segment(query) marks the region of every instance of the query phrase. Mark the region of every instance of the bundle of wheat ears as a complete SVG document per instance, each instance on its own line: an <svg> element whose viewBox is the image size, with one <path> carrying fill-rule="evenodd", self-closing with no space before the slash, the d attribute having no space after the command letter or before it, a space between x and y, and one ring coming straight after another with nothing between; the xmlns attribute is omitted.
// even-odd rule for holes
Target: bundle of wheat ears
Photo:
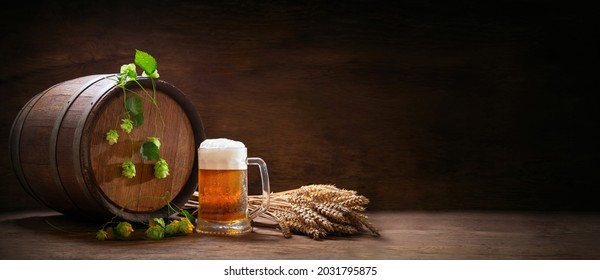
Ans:
<svg viewBox="0 0 600 280"><path fill-rule="evenodd" d="M308 185L295 189L271 194L269 209L259 216L276 223L285 238L290 238L293 233L304 234L315 239L320 239L330 235L352 235L361 232L366 228L374 235L379 236L379 232L368 220L367 216L363 214L366 206L370 201L362 195L357 195L356 191L341 189L331 185ZM251 211L260 206L262 197L250 195L248 199L248 206ZM198 210L198 191L193 196L184 207L193 210Z"/></svg>

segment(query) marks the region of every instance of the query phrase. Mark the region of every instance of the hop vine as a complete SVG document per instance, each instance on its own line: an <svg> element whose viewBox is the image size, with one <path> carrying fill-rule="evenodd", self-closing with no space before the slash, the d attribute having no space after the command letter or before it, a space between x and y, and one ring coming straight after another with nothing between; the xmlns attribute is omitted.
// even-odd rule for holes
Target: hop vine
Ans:
<svg viewBox="0 0 600 280"><path fill-rule="evenodd" d="M156 59L146 52L136 49L134 63L125 64L121 66L120 71L115 82L117 86L121 88L123 92L123 109L121 121L119 127L131 139L132 146L135 142L130 136L131 132L136 128L140 127L144 122L144 98L148 99L157 109L160 113L156 96L156 89L154 80L160 77L158 72ZM147 141L143 143L139 149L139 154L143 160L155 161L154 172L155 178L162 179L170 175L167 161L160 156L159 151L161 144L159 138L155 135L147 136ZM130 179L136 177L135 166L132 160L134 155L129 159L124 161L122 165L122 175ZM143 70L140 76L149 78L152 84L152 91L151 95L139 82L138 80L137 65ZM106 134L106 139L110 145L116 144L119 140L119 132L115 129L110 129ZM130 83L136 83L142 90L144 94L136 93L125 86Z"/></svg>

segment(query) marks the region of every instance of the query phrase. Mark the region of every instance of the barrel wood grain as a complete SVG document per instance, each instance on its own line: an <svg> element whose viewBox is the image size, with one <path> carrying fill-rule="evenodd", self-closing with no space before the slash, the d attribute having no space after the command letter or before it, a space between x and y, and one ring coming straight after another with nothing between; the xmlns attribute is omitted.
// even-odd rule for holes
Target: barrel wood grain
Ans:
<svg viewBox="0 0 600 280"><path fill-rule="evenodd" d="M55 174L53 184L61 188L56 191L67 197L76 208L65 213L102 217L106 215L106 211L101 202L102 198L95 189L98 185L84 179L82 174L91 171L83 166L81 149L89 145L82 139L82 135L88 133L84 128L85 122L90 116L90 110L103 96L114 88L114 75L93 75L95 76L77 78L73 82L77 87L71 91L66 91L70 96L67 102L62 103L64 112L55 112L56 121L53 128L58 136L47 139L56 153L51 155L51 162L55 162ZM39 189L47 187L49 182L38 186ZM62 93L62 87L54 87ZM54 206L56 201L46 205ZM40 154L44 155L41 149Z"/></svg>
<svg viewBox="0 0 600 280"><path fill-rule="evenodd" d="M120 217L130 221L141 222L157 216L166 217L173 207L182 206L196 189L197 179L196 148L205 137L200 117L183 94L171 85L161 80L140 79L137 83L129 83L127 94L142 96L145 121L128 135L119 128L121 119L125 118L124 108L125 92L116 86L115 75L91 75L67 81L52 87L31 101L31 106L24 106L11 131L11 154L14 168L20 176L22 185L46 206L66 214L100 218ZM170 164L171 176L158 180L154 175L154 161L144 161L139 154L140 146L151 136L160 138L162 143L159 156ZM132 180L122 176L122 162L130 159L136 166L137 174ZM112 129L120 131L118 144L110 145L106 139L106 132Z"/></svg>
<svg viewBox="0 0 600 280"><path fill-rule="evenodd" d="M123 132L118 126L123 116L123 96L120 92L112 96L98 111L93 118L93 125L90 129L89 136L89 161L83 164L88 164L93 173L92 177L106 197L114 203L129 211L138 212L154 211L164 207L166 201L170 201L180 194L187 184L195 168L195 137L191 122L177 102L170 98L167 93L160 91L156 92L158 108L144 96L144 124L132 131L129 135ZM139 155L139 148L150 136L159 138L162 144L158 154L169 163L170 176L159 180L154 177L154 161L145 161ZM121 164L126 160L131 160L136 166L136 176L131 179L121 176ZM119 134L119 141L115 144L109 145L105 138L105 133L111 129L116 129ZM134 93L143 96L147 93L134 87ZM147 88L151 93L151 88Z"/></svg>

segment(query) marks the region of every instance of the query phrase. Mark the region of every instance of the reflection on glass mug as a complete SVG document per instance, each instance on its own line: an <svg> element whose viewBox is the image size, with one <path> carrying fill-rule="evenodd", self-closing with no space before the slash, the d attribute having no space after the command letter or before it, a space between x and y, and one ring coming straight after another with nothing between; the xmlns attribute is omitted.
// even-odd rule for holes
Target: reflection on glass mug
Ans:
<svg viewBox="0 0 600 280"><path fill-rule="evenodd" d="M267 166L262 159L253 157L247 158L247 149L242 142L221 138L217 139L208 139L202 142L198 150L198 178L199 206L197 224L197 231L202 233L232 235L242 234L252 231L251 220L266 211L269 206L270 187ZM248 200L247 169L248 165L255 165L259 166L262 183L262 199L261 206L252 212L248 212Z"/></svg>

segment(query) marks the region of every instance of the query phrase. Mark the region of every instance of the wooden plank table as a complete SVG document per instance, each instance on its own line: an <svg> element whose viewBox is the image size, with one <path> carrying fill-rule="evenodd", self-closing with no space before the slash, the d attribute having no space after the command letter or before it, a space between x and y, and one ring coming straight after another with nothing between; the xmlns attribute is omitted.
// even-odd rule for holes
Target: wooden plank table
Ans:
<svg viewBox="0 0 600 280"><path fill-rule="evenodd" d="M319 242L298 234L287 240L276 230L258 226L253 233L238 237L207 236L198 234L155 241L146 240L128 241L97 241L93 234L100 225L72 219L51 211L13 213L0 215L1 226L0 231L0 258L5 259L225 259L380 259L582 259L600 259L600 213L482 212L368 212L370 220L381 229L381 237L376 237L369 234L347 237L332 237Z"/></svg>

